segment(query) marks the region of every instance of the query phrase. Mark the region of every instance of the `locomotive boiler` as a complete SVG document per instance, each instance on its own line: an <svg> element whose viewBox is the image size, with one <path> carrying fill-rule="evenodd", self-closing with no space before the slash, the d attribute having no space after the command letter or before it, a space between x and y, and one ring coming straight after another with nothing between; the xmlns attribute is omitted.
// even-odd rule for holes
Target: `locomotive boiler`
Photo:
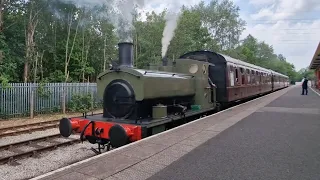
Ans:
<svg viewBox="0 0 320 180"><path fill-rule="evenodd" d="M198 61L190 59L165 60L161 63L152 65L145 69L138 69L133 67L133 43L119 43L119 59L118 64L114 65L108 70L100 74L97 79L98 96L103 100L103 113L84 117L70 118L63 118L60 122L59 128L61 134L65 137L71 136L72 131L80 133L81 140L87 140L91 143L98 143L100 152L100 145L110 147L119 147L126 144L163 131L175 124L184 121L189 117L208 112L215 109L216 104L215 97L215 86L210 80L208 74L209 67L215 65L205 61Z"/></svg>

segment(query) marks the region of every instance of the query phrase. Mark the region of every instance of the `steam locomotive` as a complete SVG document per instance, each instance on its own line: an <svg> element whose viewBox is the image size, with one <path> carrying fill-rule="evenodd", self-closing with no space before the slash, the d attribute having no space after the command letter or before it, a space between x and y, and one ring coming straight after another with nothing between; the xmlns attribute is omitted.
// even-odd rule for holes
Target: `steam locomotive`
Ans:
<svg viewBox="0 0 320 180"><path fill-rule="evenodd" d="M133 43L124 43L119 43L119 63L114 65L108 70L100 74L97 79L98 96L103 100L103 113L99 114L87 115L83 117L65 118L60 120L59 128L61 136L68 137L74 132L80 133L80 139L89 141L90 143L99 145L98 152L106 147L110 150L110 147L116 148L166 130L176 124L183 124L189 118L217 111L222 107L227 106L231 103L267 93L289 86L289 78L279 73L235 59L219 53L204 50L189 52L175 60L171 60L164 58L160 64L151 64L147 69L138 69L133 67Z"/></svg>

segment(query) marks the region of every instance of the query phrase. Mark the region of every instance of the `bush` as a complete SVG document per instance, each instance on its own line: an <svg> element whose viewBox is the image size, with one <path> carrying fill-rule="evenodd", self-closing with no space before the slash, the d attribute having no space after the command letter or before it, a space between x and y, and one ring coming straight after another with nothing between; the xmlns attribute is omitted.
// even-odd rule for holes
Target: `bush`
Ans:
<svg viewBox="0 0 320 180"><path fill-rule="evenodd" d="M72 112L79 112L83 113L88 112L88 111L93 110L94 106L94 100L91 95L92 94L73 94L71 100L68 104L68 110Z"/></svg>

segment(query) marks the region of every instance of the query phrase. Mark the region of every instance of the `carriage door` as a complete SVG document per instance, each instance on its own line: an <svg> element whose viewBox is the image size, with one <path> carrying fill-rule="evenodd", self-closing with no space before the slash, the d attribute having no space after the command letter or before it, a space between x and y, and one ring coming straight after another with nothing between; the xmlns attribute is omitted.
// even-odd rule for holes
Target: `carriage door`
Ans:
<svg viewBox="0 0 320 180"><path fill-rule="evenodd" d="M271 78L272 90L274 90L274 76L275 75L271 74Z"/></svg>

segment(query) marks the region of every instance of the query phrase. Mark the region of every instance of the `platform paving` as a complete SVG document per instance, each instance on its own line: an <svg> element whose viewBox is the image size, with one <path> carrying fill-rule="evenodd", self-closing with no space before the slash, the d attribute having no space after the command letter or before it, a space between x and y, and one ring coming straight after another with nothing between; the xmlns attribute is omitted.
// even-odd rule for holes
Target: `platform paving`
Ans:
<svg viewBox="0 0 320 180"><path fill-rule="evenodd" d="M316 180L320 179L320 97L310 89L308 96L301 96L300 87L297 87L258 110L244 119L198 147L175 162L149 178L149 180L198 180L213 180L258 180Z"/></svg>
<svg viewBox="0 0 320 180"><path fill-rule="evenodd" d="M249 102L192 122L173 129L111 151L54 171L35 178L48 180L59 179L103 179L107 180L122 179L192 179L240 179L237 177L246 177L256 179L260 176L250 176L249 169L254 165L253 174L273 173L271 162L277 163L278 161L272 159L286 160L303 148L297 150L289 148L282 148L283 146L296 148L299 144L299 137L296 132L304 133L304 131L313 132L317 136L316 127L311 131L309 128L313 126L309 123L304 124L302 130L299 125L305 122L312 121L313 125L318 126L317 122L313 119L318 116L316 109L309 110L310 106L303 107L298 111L303 113L291 113L293 109L282 109L288 99L294 98L305 103L311 102L316 103L318 96L311 92L309 96L297 96L298 89L294 87L290 87ZM310 150L307 142L314 142L313 148L318 151L318 147L312 138L308 138L311 134L304 136L309 141L302 144ZM278 107L282 110L287 112L274 112L272 107ZM286 134L280 133L287 128L292 133ZM258 167L263 167L264 163L269 169L266 170L262 168L254 169ZM291 153L287 156L280 156L287 151ZM298 121L290 119L298 117ZM294 126L294 131L291 131L291 126ZM277 101L280 96L283 100ZM236 176L240 173L245 176ZM299 161L293 161L291 163L298 163ZM274 149L279 151L268 151ZM294 164L288 167L295 167ZM310 101L301 99L310 99ZM308 114L309 111L314 114ZM289 137L288 141L284 140ZM297 142L293 141L297 138ZM277 103L273 106L268 106Z"/></svg>

